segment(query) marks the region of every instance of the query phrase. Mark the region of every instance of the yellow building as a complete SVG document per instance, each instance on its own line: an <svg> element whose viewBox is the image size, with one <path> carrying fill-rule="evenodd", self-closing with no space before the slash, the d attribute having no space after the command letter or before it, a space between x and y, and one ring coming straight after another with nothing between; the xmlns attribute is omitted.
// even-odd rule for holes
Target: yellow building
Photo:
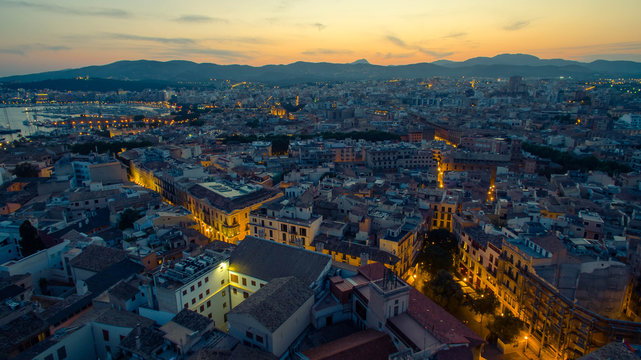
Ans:
<svg viewBox="0 0 641 360"><path fill-rule="evenodd" d="M453 228L453 216L458 212L459 208L459 204L456 198L452 196L448 196L445 192L440 202L434 203L432 205L433 215L431 223L430 230L439 229L446 229L451 232Z"/></svg>
<svg viewBox="0 0 641 360"><path fill-rule="evenodd" d="M498 294L499 292L497 277L501 251L500 252L502 237L500 236L486 234L479 226L473 226L462 229L459 235L459 270L465 282L478 291L491 291Z"/></svg>
<svg viewBox="0 0 641 360"><path fill-rule="evenodd" d="M277 189L266 188L259 185L237 183L221 180L212 182L198 184L189 188L187 206L198 223L200 231L212 240L219 240L234 244L243 240L245 236L250 235L250 225L249 213L267 202L283 196L282 192Z"/></svg>
<svg viewBox="0 0 641 360"><path fill-rule="evenodd" d="M396 230L389 229L384 237L379 239L379 249L398 257L399 261L394 268L399 275L403 275L411 267L416 255L420 249L420 244L416 236L416 232L409 229L404 229L402 227Z"/></svg>
<svg viewBox="0 0 641 360"><path fill-rule="evenodd" d="M379 262L389 269L400 275L402 268L399 257L388 252L377 248L364 245L358 243L340 240L334 237L320 234L314 240L310 249L328 255L332 257L333 262L346 264L355 268L374 263Z"/></svg>

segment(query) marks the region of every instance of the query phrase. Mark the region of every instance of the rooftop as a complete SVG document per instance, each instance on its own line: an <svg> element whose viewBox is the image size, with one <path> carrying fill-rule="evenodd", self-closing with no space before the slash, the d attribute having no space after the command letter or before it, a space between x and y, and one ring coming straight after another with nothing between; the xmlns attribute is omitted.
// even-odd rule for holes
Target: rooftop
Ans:
<svg viewBox="0 0 641 360"><path fill-rule="evenodd" d="M126 258L126 254L124 251L112 248L96 245L90 245L83 250L81 254L77 256L70 261L71 266L74 267L91 271L98 272L113 264L121 261Z"/></svg>
<svg viewBox="0 0 641 360"><path fill-rule="evenodd" d="M258 238L251 236L247 236L230 255L230 271L241 273L269 282L273 279L292 275L303 281L306 286L311 286L316 281L331 262L331 257L327 255Z"/></svg>
<svg viewBox="0 0 641 360"><path fill-rule="evenodd" d="M189 192L196 198L205 199L215 208L228 212L236 210L271 199L282 193L277 189L270 189L255 185L243 185L249 188L234 189L230 187L226 187L215 185L209 185L209 183L195 185L189 188ZM250 187L253 190L249 192Z"/></svg>
<svg viewBox="0 0 641 360"><path fill-rule="evenodd" d="M440 341L447 344L468 344L475 346L485 342L482 338L469 328L433 301L412 287L410 290L410 301L407 313L418 322L422 326L426 328Z"/></svg>
<svg viewBox="0 0 641 360"><path fill-rule="evenodd" d="M247 299L231 310L231 314L247 313L253 317L270 331L274 332L286 321L307 301L313 297L313 291L309 289L306 285L294 276L280 278L274 279Z"/></svg>
<svg viewBox="0 0 641 360"><path fill-rule="evenodd" d="M390 354L397 352L395 345L387 334L372 329L368 329L336 340L305 351L302 354L311 360L330 359L340 360L338 359L350 359L387 360Z"/></svg>
<svg viewBox="0 0 641 360"><path fill-rule="evenodd" d="M233 199L242 196L250 194L262 189L262 187L256 185L240 183L235 183L228 181L221 180L217 181L198 184L201 186L221 196L229 199Z"/></svg>

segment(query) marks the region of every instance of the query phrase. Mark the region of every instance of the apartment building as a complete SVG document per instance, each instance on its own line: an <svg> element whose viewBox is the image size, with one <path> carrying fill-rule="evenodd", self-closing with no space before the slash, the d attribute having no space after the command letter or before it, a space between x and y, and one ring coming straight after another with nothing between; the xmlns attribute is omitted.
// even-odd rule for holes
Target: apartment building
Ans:
<svg viewBox="0 0 641 360"><path fill-rule="evenodd" d="M222 330L228 330L228 312L242 303L258 291L269 284L273 279L294 276L308 288L315 292L321 290L322 282L331 267L331 260L329 256L259 238L248 236L237 247L220 241L216 241L206 246L204 252L196 256L184 259L158 273L154 278L159 310L176 314L183 309L189 309L213 320L216 327ZM277 268L274 264L281 264Z"/></svg>
<svg viewBox="0 0 641 360"><path fill-rule="evenodd" d="M437 229L446 229L451 232L453 228L453 216L459 212L460 208L460 204L457 197L444 192L440 200L431 204L433 212L430 229L432 230Z"/></svg>
<svg viewBox="0 0 641 360"><path fill-rule="evenodd" d="M194 185L189 190L187 206L200 226L201 232L213 240L219 240L233 244L238 243L251 233L249 215L251 211L257 209L267 202L283 196L281 190L266 188L258 185L238 183L222 180Z"/></svg>
<svg viewBox="0 0 641 360"><path fill-rule="evenodd" d="M457 235L459 238L459 270L465 281L479 291L492 291L494 294L499 292L497 280L499 260L501 253L502 237L485 233L480 226L472 226L461 229Z"/></svg>
<svg viewBox="0 0 641 360"><path fill-rule="evenodd" d="M250 224L251 235L254 236L279 242L284 244L312 249L312 241L319 231L323 218L319 215L312 214L312 204L299 200L278 198L265 204L250 213Z"/></svg>

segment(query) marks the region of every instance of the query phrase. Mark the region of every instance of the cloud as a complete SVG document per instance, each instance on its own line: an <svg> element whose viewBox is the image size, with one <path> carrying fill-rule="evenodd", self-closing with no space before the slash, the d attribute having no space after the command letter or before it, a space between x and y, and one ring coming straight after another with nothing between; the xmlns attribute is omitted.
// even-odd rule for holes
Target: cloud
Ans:
<svg viewBox="0 0 641 360"><path fill-rule="evenodd" d="M203 15L184 15L177 18L174 20L178 22L189 23L209 23L213 22L226 23L229 21L221 18L217 18Z"/></svg>
<svg viewBox="0 0 641 360"><path fill-rule="evenodd" d="M0 4L4 4L8 6L46 11L48 12L62 14L71 15L90 16L109 17L118 18L129 17L132 15L126 11L121 9L109 8L81 7L69 7L53 4L49 4L26 1L5 1L0 1Z"/></svg>
<svg viewBox="0 0 641 360"><path fill-rule="evenodd" d="M0 54L4 54L17 55L23 56L25 55L25 51L20 49L14 48L0 48Z"/></svg>
<svg viewBox="0 0 641 360"><path fill-rule="evenodd" d="M38 43L34 45L35 50L42 50L57 51L70 50L71 48L67 46L61 45L51 45Z"/></svg>
<svg viewBox="0 0 641 360"><path fill-rule="evenodd" d="M319 30L317 31L321 31L325 29L326 27L327 26L321 23L318 22L311 25L315 27Z"/></svg>
<svg viewBox="0 0 641 360"><path fill-rule="evenodd" d="M193 39L185 38L174 38L156 37L144 36L129 34L115 33L107 34L112 38L122 40L144 41L160 43L167 44L180 44L184 45L196 43Z"/></svg>
<svg viewBox="0 0 641 360"><path fill-rule="evenodd" d="M561 49L576 49L581 50L579 49L591 50L595 49L611 51L624 51L641 50L641 42L637 41L638 42L622 42L606 43L586 45L565 47Z"/></svg>
<svg viewBox="0 0 641 360"><path fill-rule="evenodd" d="M217 38L205 39L208 40L224 43L230 43L228 42L234 43L257 44L267 44L272 42L271 40L263 39L264 38L248 37L231 37L229 38Z"/></svg>
<svg viewBox="0 0 641 360"><path fill-rule="evenodd" d="M528 20L525 20L521 21L517 21L513 23L507 25L503 27L504 30L509 31L517 31L526 27L530 24L530 21Z"/></svg>
<svg viewBox="0 0 641 360"><path fill-rule="evenodd" d="M442 38L446 39L453 38L459 38L467 35L467 32L456 32L458 33L453 33L443 36Z"/></svg>
<svg viewBox="0 0 641 360"><path fill-rule="evenodd" d="M393 35L389 35L385 37L388 41L402 48L409 50L414 50L430 56L436 58L441 58L449 56L455 53L453 52L445 52L432 49L428 49L423 47L407 44L406 42L401 39Z"/></svg>
<svg viewBox="0 0 641 360"><path fill-rule="evenodd" d="M347 54L351 54L354 52L350 50L333 49L329 49L319 48L318 49L314 49L308 50L301 52L302 55L330 55Z"/></svg>
<svg viewBox="0 0 641 360"><path fill-rule="evenodd" d="M408 48L408 46L404 41L397 37L390 35L389 34L386 38L387 40L400 47L407 48Z"/></svg>
<svg viewBox="0 0 641 360"><path fill-rule="evenodd" d="M59 51L70 50L71 48L66 46L58 45L52 45L37 43L35 44L28 44L17 47L0 49L0 54L5 54L18 55L23 56L30 52L39 51Z"/></svg>
<svg viewBox="0 0 641 360"><path fill-rule="evenodd" d="M437 58L441 58L453 55L455 53L450 51L448 52L439 52L439 51L422 48L418 48L419 51L423 53L431 56Z"/></svg>

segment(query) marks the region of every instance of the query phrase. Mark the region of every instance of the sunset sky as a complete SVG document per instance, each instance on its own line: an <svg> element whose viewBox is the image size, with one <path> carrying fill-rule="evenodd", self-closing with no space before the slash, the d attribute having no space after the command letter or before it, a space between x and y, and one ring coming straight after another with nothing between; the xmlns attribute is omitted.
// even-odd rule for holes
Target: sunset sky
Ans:
<svg viewBox="0 0 641 360"><path fill-rule="evenodd" d="M0 76L103 64L121 60L149 59L160 60L180 59L223 64L285 64L297 61L351 62L364 57L373 64L403 64L434 61L439 59L462 60L478 56L492 56L503 53L526 53L545 58L562 58L578 60L613 59L641 61L641 0L441 0L398 0L394 1L362 0L237 0L233 1L205 0L170 1L164 0L82 0L0 0Z"/></svg>

